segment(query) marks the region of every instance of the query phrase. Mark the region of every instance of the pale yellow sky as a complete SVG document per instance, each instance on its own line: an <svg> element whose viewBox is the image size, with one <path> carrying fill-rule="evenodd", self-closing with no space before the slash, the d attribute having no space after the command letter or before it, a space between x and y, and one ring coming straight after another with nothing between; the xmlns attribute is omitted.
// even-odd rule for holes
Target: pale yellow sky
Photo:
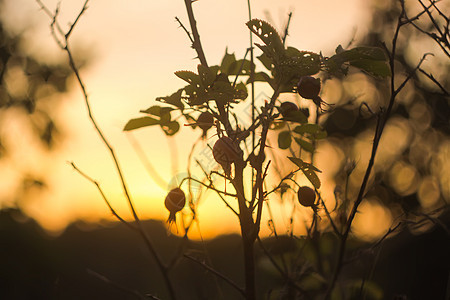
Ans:
<svg viewBox="0 0 450 300"><path fill-rule="evenodd" d="M184 85L172 72L182 69L195 70L198 62L185 34L175 21L177 15L187 27L187 18L183 1L144 1L92 0L87 11L78 24L71 39L74 50L83 49L92 54L91 65L81 72L89 94L93 112L99 124L114 147L119 158L137 208L142 217L166 219L167 215L163 202L167 189L159 186L150 178L122 129L126 122L131 118L139 116L139 110L154 105L156 97L170 94ZM52 230L61 230L71 221L82 218L94 221L111 215L94 186L74 171L66 162L73 161L82 170L100 183L115 208L126 217L130 215L109 153L101 142L88 119L81 92L74 81L60 114L69 135L58 153L49 157L39 158L50 177L51 186L40 199L31 201L25 210L45 227ZM300 0L272 1L261 0L252 2L252 17L265 19L269 16L275 27L281 29L285 24L289 11L293 12L288 43L300 49L331 54L339 43L346 44L357 34L365 29L360 23L367 18L366 0L337 1L333 0L314 1ZM193 4L203 45L210 65L219 64L226 47L238 56L242 56L248 46L248 32L244 24L248 20L247 1L240 0L216 1L199 0ZM26 33L26 46L29 51L40 56L47 61L65 55L56 46L50 34L48 17L40 10L34 0L9 0L2 14L6 16L11 31L20 32L28 25L32 26ZM171 145L159 128L147 128L133 132L163 180L168 181L174 176L169 146L176 143L178 159L177 172L185 172L188 149L199 133L184 128ZM200 206L199 216L203 234L209 236L237 229L238 221L219 200L212 198ZM65 25L72 21L84 1L62 1L60 24ZM286 227L285 216L290 214L292 206L275 208L280 227ZM54 9L57 1L43 1L49 8ZM325 184L324 193L332 196L331 187ZM227 226L217 226L218 217ZM23 154L18 153L16 160L23 160Z"/></svg>

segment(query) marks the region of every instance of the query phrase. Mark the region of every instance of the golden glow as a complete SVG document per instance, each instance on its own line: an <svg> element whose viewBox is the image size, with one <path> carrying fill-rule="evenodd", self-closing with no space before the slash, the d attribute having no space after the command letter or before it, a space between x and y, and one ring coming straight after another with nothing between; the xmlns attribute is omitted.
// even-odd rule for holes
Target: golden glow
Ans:
<svg viewBox="0 0 450 300"><path fill-rule="evenodd" d="M159 128L140 129L133 134L158 176L157 180L149 174L122 128L129 119L138 116L140 110L155 104L155 97L166 96L183 85L172 73L180 69L194 70L198 62L185 34L174 20L176 15L187 25L186 15L182 1L140 1L136 3L112 1L93 1L72 35L73 48L78 58L87 53L91 58L90 66L80 72L86 84L94 115L117 154L135 205L141 218L154 218L164 221L168 216L163 202L171 181L177 174L185 172L190 148L200 134L184 127L174 142L169 142ZM57 154L44 158L27 140L21 141L23 149L37 151L32 155L19 152L14 160L21 167L40 171L49 178L49 188L29 195L24 210L52 232L62 230L67 224L78 219L93 221L113 218L95 186L77 173L68 162L73 162L84 172L98 182L114 208L128 220L131 216L120 182L109 153L100 140L88 118L80 89L72 77L66 100L59 109L57 117L63 125L67 137ZM330 0L317 2L292 0L279 2L265 0L253 2L253 17L264 18L268 15L281 32L289 12L294 11L287 43L299 48L331 54L339 43L345 44L353 38L353 30L366 13L361 8L366 4L364 0L341 1ZM238 57L243 55L248 45L248 32L244 25L248 18L245 1L198 1L193 4L207 57L211 64L218 64L228 45L228 52L235 52ZM26 40L22 46L27 51L50 63L65 58L61 50L56 47L49 31L49 20L33 1L8 1L4 11L11 31L18 32L25 29L18 20L26 20L32 27L26 31ZM195 238L210 237L220 234L239 231L238 220L218 198L209 193L198 207L199 232L195 227L193 234ZM305 223L311 222L311 209L300 207L294 199L283 204L273 201L271 208L276 229L282 233L291 230L290 215L296 215L293 231L297 234L304 234ZM333 182L328 181L340 165L343 153L331 153L330 146L325 143L318 154L318 166L325 171L322 175L324 198L333 201ZM375 233L362 225L362 234L377 234L386 228L388 213L374 204L366 204L361 210L383 213L384 218L368 217L377 224ZM72 21L83 1L62 1L60 23L67 24ZM369 101L377 92L373 85L366 81L361 101ZM267 209L260 230L265 235L271 235ZM371 137L366 136L364 149L358 148L357 153L368 153ZM18 74L6 74L16 80L11 89L21 85ZM14 166L6 167L7 178L14 178ZM397 128L404 129L402 122L387 129L388 133ZM359 93L344 86L339 92ZM423 192L423 199L434 199L433 195ZM48 6L54 8L57 1L44 1ZM0 184L13 186L12 180ZM423 183L423 191L432 183ZM5 199L11 199L14 195L8 195ZM369 224L360 220L360 224Z"/></svg>
<svg viewBox="0 0 450 300"><path fill-rule="evenodd" d="M392 218L389 210L378 203L379 200L376 198L366 198L361 204L358 209L358 212L355 218L354 223L354 227L353 231L355 235L364 240L371 241L379 239L382 235L386 233L392 224Z"/></svg>

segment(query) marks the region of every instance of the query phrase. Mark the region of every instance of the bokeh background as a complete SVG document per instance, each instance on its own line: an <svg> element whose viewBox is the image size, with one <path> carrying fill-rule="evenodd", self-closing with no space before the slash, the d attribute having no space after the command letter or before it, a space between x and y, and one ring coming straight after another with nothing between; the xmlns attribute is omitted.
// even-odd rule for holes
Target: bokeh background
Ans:
<svg viewBox="0 0 450 300"><path fill-rule="evenodd" d="M13 49L13 58L7 61L4 78L6 91L17 105L5 105L2 111L2 144L5 150L2 156L2 174L1 203L3 207L19 205L26 214L35 219L47 230L58 233L71 222L80 219L94 222L111 216L95 187L73 170L67 162L73 162L87 174L99 182L116 210L126 217L129 213L112 161L89 121L81 92L68 68L66 56L57 46L50 32L50 20L35 1L2 1L1 19L4 35L16 39ZM137 208L143 218L165 219L167 213L162 203L172 179L186 172L187 151L199 134L185 127L176 138L167 138L159 128L151 128L125 134L122 130L128 120L137 116L139 111L153 105L156 97L169 95L183 84L172 72L183 69L195 70L198 63L185 33L174 19L178 17L187 26L184 3L136 1L131 4L120 1L92 2L72 35L72 46L89 94L94 116L117 152ZM308 1L287 1L275 4L269 1L259 1L252 4L252 17L270 20L281 33L287 23L289 11L293 13L289 29L288 44L303 49L332 55L336 46L348 44L352 39L366 34L370 18L370 3L356 0L343 3L329 1L313 4ZM207 2L195 4L201 36L210 64L219 64L227 48L241 58L249 44L245 23L248 19L246 1L229 1L218 3ZM219 201L206 201L200 207L199 215L205 235L210 236L238 229L237 223ZM60 6L59 22L67 28L72 23L84 1L63 1ZM154 171L150 177L141 158L141 152L149 159ZM257 93L261 99L270 92L262 86ZM225 220L220 229L213 225L218 216ZM57 1L47 1L46 6L56 10ZM35 70L31 69L28 59L36 60ZM45 67L52 77L45 80ZM332 186L328 185L328 195L332 198ZM330 95L330 101L338 101L338 97ZM29 111L28 102L36 107Z"/></svg>
<svg viewBox="0 0 450 300"><path fill-rule="evenodd" d="M83 230L112 227L114 219L95 187L70 166L71 161L101 185L113 207L127 220L131 217L113 162L89 120L81 91L69 68L66 56L55 44L49 26L51 21L34 0L0 0L0 207L6 224L2 229L32 223L33 235L24 230L23 237L30 238L37 232L46 238L58 237L59 249L64 252L78 242L92 245L96 239L110 243L114 240L96 238L64 239L66 233L80 234L74 227L94 236L98 233ZM171 94L183 85L173 72L179 70L195 70L198 63L185 33L175 20L176 16L188 27L188 22L183 1L111 1L92 1L71 36L72 48L88 92L94 116L118 155L137 210L142 219L165 221L168 215L163 202L168 190L185 174L191 145L201 135L200 131L184 126L176 137L168 137L158 128L147 128L125 133L122 129L128 120L138 116L140 110L155 104L155 98ZM382 140L367 195L357 216L353 233L363 242L375 241L400 219L407 220L411 236L426 234L440 224L448 236L448 218L443 217L450 200L449 88L449 58L434 41L409 25L398 37L398 83L414 69L424 53L431 52L421 67L440 82L442 89L421 73L416 74L399 95ZM355 199L370 153L376 120L360 104L365 103L374 110L387 104L388 82L371 78L365 74L353 71L346 77L326 80L321 97L337 108L319 120L330 136L319 145L315 159L323 185L321 192L330 208L341 199L346 186L348 199ZM389 48L399 11L397 1L330 0L316 1L265 1L252 2L252 17L268 20L282 33L292 11L287 44L302 50L308 50L332 56L337 46L360 45L380 46L384 40ZM209 64L219 64L226 49L241 59L249 45L245 23L248 19L247 1L195 1L194 8L203 45ZM198 227L189 234L195 240L239 232L238 221L220 200L207 193L198 207ZM289 217L294 209L297 221L294 233L304 234L304 220L308 221L312 213L291 200L274 199L273 210L274 223L279 233L291 231ZM68 28L85 2L76 0L60 2L59 22ZM282 162L285 153L281 151L272 158L279 163L281 175L293 169ZM38 252L45 256L57 256L59 252L39 239L43 246ZM267 87L257 86L256 100L263 101L271 94ZM308 103L293 95L282 97L308 108ZM208 140L197 145L196 158L202 158ZM411 1L407 11L411 16L421 8ZM262 234L269 237L274 232L265 222L262 227ZM97 254L93 245L86 253L94 262ZM54 11L57 1L44 1L45 5ZM417 21L427 29L429 22L425 17ZM437 246L445 253L449 240ZM22 236L20 231L5 230L8 234ZM449 4L444 2L441 10L449 12ZM109 262L118 260L120 256L108 258ZM271 140L276 147L276 131ZM122 232L121 240L128 239L127 234ZM64 255L56 264L68 260ZM448 261L441 262L445 271ZM158 227L162 236L168 233ZM334 213L338 219L340 211L336 209ZM246 118L244 105L242 120Z"/></svg>

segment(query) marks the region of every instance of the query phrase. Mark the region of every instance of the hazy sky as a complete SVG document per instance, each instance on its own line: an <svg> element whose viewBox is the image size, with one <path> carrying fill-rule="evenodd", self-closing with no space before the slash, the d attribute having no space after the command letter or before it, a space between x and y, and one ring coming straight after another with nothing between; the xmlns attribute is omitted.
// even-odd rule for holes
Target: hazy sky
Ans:
<svg viewBox="0 0 450 300"><path fill-rule="evenodd" d="M86 84L94 114L99 124L114 147L119 158L137 208L142 216L163 219L168 218L163 203L168 187L160 186L148 175L122 128L129 119L139 116L139 110L154 105L156 97L169 95L184 85L172 72L182 69L195 70L198 63L185 33L174 20L177 15L187 27L188 23L183 1L144 1L92 0L87 11L78 24L71 39L72 46L76 53L90 53L90 66L82 71L82 76ZM112 161L107 150L102 144L89 121L79 87L73 84L59 115L64 122L69 135L58 154L45 159L45 169L50 171L51 186L40 198L30 202L26 209L28 213L39 220L45 227L54 230L62 229L69 222L78 218L93 220L109 217L110 213L94 186L74 171L67 162L72 160L81 169L101 184L112 204L125 216L129 214ZM333 0L294 0L278 1L261 0L252 2L252 17L268 20L280 31L285 25L289 11L293 12L287 43L302 50L322 51L326 55L330 55L338 44L347 44L354 35L364 30L363 20L367 19L366 1L360 0L337 1ZM248 34L245 23L248 19L247 1L239 0L217 1L199 0L193 4L202 41L209 64L219 64L226 48L241 58L248 46ZM64 55L56 46L50 34L48 17L41 11L34 0L8 0L2 13L6 18L11 31L20 32L27 28L25 48L30 52L49 62ZM174 175L185 172L188 149L199 133L184 128L174 141L168 142L160 128L140 129L133 134L158 172L163 181L169 182ZM218 216L233 228L237 229L237 219L220 203L206 201L201 205L199 216L202 228L207 235L211 233ZM67 25L74 19L84 1L61 1L60 24ZM53 11L57 1L42 1ZM177 152L170 155L170 146L177 145ZM173 155L177 155L178 165L173 165ZM222 226L223 231L229 230L228 226Z"/></svg>

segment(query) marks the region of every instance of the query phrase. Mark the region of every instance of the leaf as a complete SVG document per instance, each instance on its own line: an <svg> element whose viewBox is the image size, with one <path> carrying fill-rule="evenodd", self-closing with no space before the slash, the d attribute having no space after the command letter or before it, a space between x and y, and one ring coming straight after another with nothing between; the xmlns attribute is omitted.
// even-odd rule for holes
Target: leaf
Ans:
<svg viewBox="0 0 450 300"><path fill-rule="evenodd" d="M387 59L385 53L381 48L377 47L357 47L352 49L341 52L340 55L346 57L346 60L350 61L362 59L366 59L378 61L386 61Z"/></svg>
<svg viewBox="0 0 450 300"><path fill-rule="evenodd" d="M345 74L346 72L346 68L343 64L348 64L354 67L356 67L374 77L378 77L382 78L390 76L390 70L385 53L381 48L375 47L358 47L348 50L344 50L340 45L336 50L336 54L328 59L325 62L330 72L334 73L339 70Z"/></svg>
<svg viewBox="0 0 450 300"><path fill-rule="evenodd" d="M149 126L156 125L160 123L159 121L153 118L149 117L142 117L140 118L132 119L128 121L123 130L126 131L128 131L136 129L143 127Z"/></svg>
<svg viewBox="0 0 450 300"><path fill-rule="evenodd" d="M267 70L272 70L274 66L273 63L272 59L271 59L264 53L257 57Z"/></svg>
<svg viewBox="0 0 450 300"><path fill-rule="evenodd" d="M391 74L390 68L386 62L382 61L378 61L366 59L363 59L359 60L350 62L350 66L356 67L364 71L370 75L374 77L379 77L384 78L390 76Z"/></svg>
<svg viewBox="0 0 450 300"><path fill-rule="evenodd" d="M199 64L198 67L198 71L199 77L203 87L207 88L208 87L213 83L215 79L217 74L212 70L214 69L205 66L201 64Z"/></svg>
<svg viewBox="0 0 450 300"><path fill-rule="evenodd" d="M179 122L173 121L166 124L160 124L160 125L162 129L165 133L166 135L171 136L178 132L180 128Z"/></svg>
<svg viewBox="0 0 450 300"><path fill-rule="evenodd" d="M141 110L140 112L150 114L161 117L162 116L170 113L173 109L169 107L153 106L152 106L145 110Z"/></svg>
<svg viewBox="0 0 450 300"><path fill-rule="evenodd" d="M226 48L226 51L221 63L220 68L220 70L222 73L229 74L229 69L233 67L233 66L236 62L235 54L234 53L230 54L227 52L228 48Z"/></svg>
<svg viewBox="0 0 450 300"><path fill-rule="evenodd" d="M288 47L285 52L286 55L280 63L281 72L288 77L295 77L298 82L298 77L312 75L316 74L320 71L322 62L319 54L313 52L307 51L301 51L293 47Z"/></svg>
<svg viewBox="0 0 450 300"><path fill-rule="evenodd" d="M302 124L307 123L307 118L304 113L300 110L296 111L294 111L290 112L288 116L284 117L283 120L287 121L294 122Z"/></svg>
<svg viewBox="0 0 450 300"><path fill-rule="evenodd" d="M314 139L322 139L326 137L327 135L326 131L322 129L321 125L308 123L309 124L305 124L298 126L296 126L293 131L296 133L301 134L309 134L310 137Z"/></svg>
<svg viewBox="0 0 450 300"><path fill-rule="evenodd" d="M291 161L299 167L308 179L313 185L316 189L320 188L321 184L320 180L315 172L321 172L321 171L309 163L305 163L302 159L294 157L288 157Z"/></svg>
<svg viewBox="0 0 450 300"><path fill-rule="evenodd" d="M178 91L169 96L164 97L160 97L156 98L156 101L159 101L165 103L170 104L177 107L181 109L185 108L184 107L183 103L181 101L181 97L183 90L184 89L179 89Z"/></svg>
<svg viewBox="0 0 450 300"><path fill-rule="evenodd" d="M313 153L315 149L312 143L311 143L300 138L294 138L294 139L299 146L304 150L308 152Z"/></svg>
<svg viewBox="0 0 450 300"><path fill-rule="evenodd" d="M248 97L248 93L246 85L242 82L239 82L235 87L234 99L237 99L244 100Z"/></svg>
<svg viewBox="0 0 450 300"><path fill-rule="evenodd" d="M290 147L291 143L291 135L289 131L283 131L279 133L278 138L278 147L281 149L287 149Z"/></svg>
<svg viewBox="0 0 450 300"><path fill-rule="evenodd" d="M187 71L185 70L183 71L176 71L175 74L178 77L182 79L192 85L193 84L199 87L200 81L199 75L198 75L191 71Z"/></svg>
<svg viewBox="0 0 450 300"><path fill-rule="evenodd" d="M262 40L267 47L266 52L264 49L263 52L266 53L271 58L275 58L276 60L281 57L284 53L284 48L283 43L280 36L273 26L267 22L262 20L256 19L252 19L246 23L249 29Z"/></svg>
<svg viewBox="0 0 450 300"><path fill-rule="evenodd" d="M264 72L259 72L255 73L253 78L253 82L266 82L270 84L271 80L272 81L269 75ZM245 84L250 84L252 82L251 79L250 77Z"/></svg>

